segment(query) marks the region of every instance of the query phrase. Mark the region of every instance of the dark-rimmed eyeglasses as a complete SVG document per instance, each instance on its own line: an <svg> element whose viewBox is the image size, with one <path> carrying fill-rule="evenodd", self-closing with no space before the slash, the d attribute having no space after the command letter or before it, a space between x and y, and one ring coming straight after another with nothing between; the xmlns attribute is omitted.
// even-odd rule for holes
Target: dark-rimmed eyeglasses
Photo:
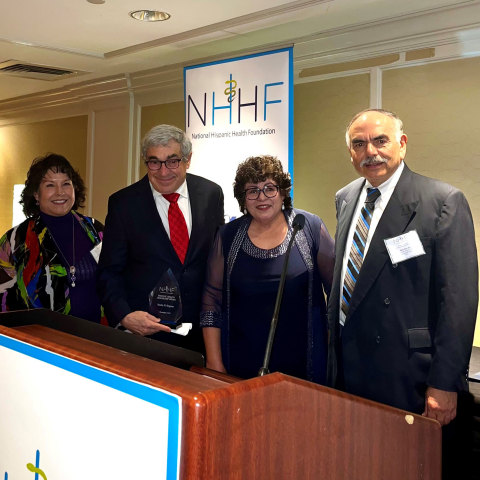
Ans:
<svg viewBox="0 0 480 480"><path fill-rule="evenodd" d="M150 171L156 171L160 170L162 165L169 169L176 169L179 165L183 158L173 157L163 161L159 160L156 158L150 158L145 161L145 164Z"/></svg>
<svg viewBox="0 0 480 480"><path fill-rule="evenodd" d="M267 184L262 188L254 187L246 189L244 192L246 200L257 200L259 197L261 192L268 198L274 198L278 193L279 189L278 185L271 184Z"/></svg>

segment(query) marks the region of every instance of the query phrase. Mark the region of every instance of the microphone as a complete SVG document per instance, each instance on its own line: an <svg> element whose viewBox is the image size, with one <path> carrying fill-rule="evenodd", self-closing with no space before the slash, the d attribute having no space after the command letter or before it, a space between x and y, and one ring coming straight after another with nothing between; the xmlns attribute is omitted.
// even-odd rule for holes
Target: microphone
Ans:
<svg viewBox="0 0 480 480"><path fill-rule="evenodd" d="M302 214L297 214L294 219L292 223L292 227L294 230L294 237L298 231L303 229L305 224L305 216Z"/></svg>
<svg viewBox="0 0 480 480"><path fill-rule="evenodd" d="M274 337L278 320L281 302L283 297L283 292L285 283L288 264L290 254L296 234L303 229L305 222L305 216L302 214L297 214L293 220L292 225L293 231L286 252L278 289L277 294L273 316L271 322L265 353L263 364L258 373L258 376L263 376L270 373L268 369Z"/></svg>

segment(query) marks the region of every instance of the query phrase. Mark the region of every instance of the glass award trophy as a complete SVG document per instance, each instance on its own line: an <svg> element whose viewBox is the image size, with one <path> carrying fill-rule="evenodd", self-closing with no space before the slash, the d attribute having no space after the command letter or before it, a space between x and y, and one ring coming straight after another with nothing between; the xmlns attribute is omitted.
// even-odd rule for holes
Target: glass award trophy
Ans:
<svg viewBox="0 0 480 480"><path fill-rule="evenodd" d="M174 329L178 327L181 323L182 311L182 305L180 291L180 287L170 267L162 276L156 286L149 294L149 313L160 319L160 323L168 326Z"/></svg>

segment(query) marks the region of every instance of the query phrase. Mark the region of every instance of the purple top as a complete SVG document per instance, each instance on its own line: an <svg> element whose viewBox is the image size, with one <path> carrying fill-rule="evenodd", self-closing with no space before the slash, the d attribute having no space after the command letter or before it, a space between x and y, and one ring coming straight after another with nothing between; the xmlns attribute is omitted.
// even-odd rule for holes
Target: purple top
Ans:
<svg viewBox="0 0 480 480"><path fill-rule="evenodd" d="M58 249L60 263L65 267L70 278L69 267L74 265L76 270L75 275L75 287L70 286L69 292L71 305L71 315L100 323L100 303L96 291L95 279L97 264L90 252L94 246L81 225L71 213L61 217L51 216L41 212L40 215L42 220L47 227Z"/></svg>

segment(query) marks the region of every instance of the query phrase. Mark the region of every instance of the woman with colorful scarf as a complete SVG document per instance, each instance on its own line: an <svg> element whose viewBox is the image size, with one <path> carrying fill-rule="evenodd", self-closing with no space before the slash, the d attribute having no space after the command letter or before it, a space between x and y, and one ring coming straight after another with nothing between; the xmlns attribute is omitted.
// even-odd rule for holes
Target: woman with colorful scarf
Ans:
<svg viewBox="0 0 480 480"><path fill-rule="evenodd" d="M1 312L38 308L46 308L61 313L103 323L101 306L95 290L95 276L103 232L103 225L91 218L80 214L75 210L83 206L85 199L85 186L80 176L63 155L49 154L34 160L28 172L21 200L27 219L4 234L0 241L0 308Z"/></svg>

